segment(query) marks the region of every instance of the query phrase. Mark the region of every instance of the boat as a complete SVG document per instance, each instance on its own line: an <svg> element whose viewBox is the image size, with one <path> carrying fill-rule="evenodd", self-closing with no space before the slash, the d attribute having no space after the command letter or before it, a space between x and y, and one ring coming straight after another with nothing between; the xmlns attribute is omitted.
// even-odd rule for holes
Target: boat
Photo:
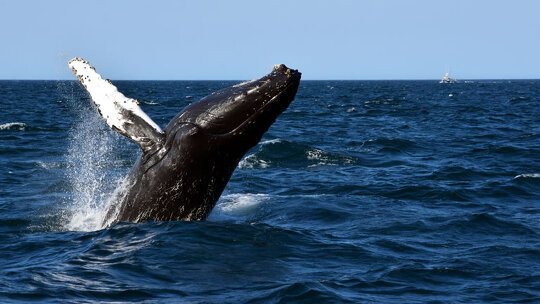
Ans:
<svg viewBox="0 0 540 304"><path fill-rule="evenodd" d="M449 72L446 72L443 77L439 82L440 83L455 83L456 81L456 80L450 77Z"/></svg>

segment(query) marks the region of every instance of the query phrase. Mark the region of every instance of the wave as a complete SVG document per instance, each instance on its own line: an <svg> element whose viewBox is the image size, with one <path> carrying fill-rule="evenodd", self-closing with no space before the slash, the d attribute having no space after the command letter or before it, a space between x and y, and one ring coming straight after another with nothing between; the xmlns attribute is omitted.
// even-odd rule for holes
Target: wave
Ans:
<svg viewBox="0 0 540 304"><path fill-rule="evenodd" d="M537 195L540 184L540 173L526 173L524 174L520 174L514 177L512 181L513 181L513 185L508 187L509 193L515 193L518 191L522 193L526 193L532 195ZM514 190L511 192L509 191Z"/></svg>
<svg viewBox="0 0 540 304"><path fill-rule="evenodd" d="M365 105L398 105L404 101L404 99L399 97L380 97L372 99L371 99L364 102Z"/></svg>
<svg viewBox="0 0 540 304"><path fill-rule="evenodd" d="M510 98L510 102L513 103L527 102L531 101L531 98L528 96L515 96L517 97L512 97Z"/></svg>
<svg viewBox="0 0 540 304"><path fill-rule="evenodd" d="M435 170L430 174L430 178L434 180L445 181L451 180L454 181L464 181L485 180L489 178L495 177L499 176L497 172L492 172L481 170L477 168L473 167L468 167L457 165L451 165L449 166L444 166Z"/></svg>
<svg viewBox="0 0 540 304"><path fill-rule="evenodd" d="M414 141L409 140L407 139L379 137L381 138L370 139L362 143L361 148L362 148L368 151L372 151L374 150L378 152L393 153L409 152L416 151L422 148Z"/></svg>
<svg viewBox="0 0 540 304"><path fill-rule="evenodd" d="M471 150L471 153L491 153L511 155L514 154L522 154L531 152L535 151L529 148L519 147L520 146L506 145L497 146L495 145L490 144L482 147L477 147Z"/></svg>
<svg viewBox="0 0 540 304"><path fill-rule="evenodd" d="M449 216L435 216L421 220L410 219L405 221L395 221L371 229L371 233L384 234L415 235L421 234L428 235L443 233L449 236L466 236L474 240L479 236L483 238L491 236L504 237L515 235L536 238L538 235L531 227L521 222L498 216L490 212L481 212L459 217L455 215Z"/></svg>
<svg viewBox="0 0 540 304"><path fill-rule="evenodd" d="M271 167L282 167L305 168L318 166L341 165L354 165L360 162L358 159L351 156L328 152L322 149L317 148L302 144L279 139L272 139L260 143L258 151L245 157L239 164L239 168L244 169L255 169L253 168L263 169Z"/></svg>
<svg viewBox="0 0 540 304"><path fill-rule="evenodd" d="M24 123L20 122L12 122L8 123L0 124L0 130L14 130L25 131L27 127L28 126Z"/></svg>
<svg viewBox="0 0 540 304"><path fill-rule="evenodd" d="M156 105L161 104L157 101L151 100L153 101L142 101L143 104L152 105Z"/></svg>
<svg viewBox="0 0 540 304"><path fill-rule="evenodd" d="M507 219L502 219L501 217L488 213L476 213L464 218L451 220L442 225L441 228L452 231L459 234L466 235L474 234L489 235L495 235L499 237L506 235L518 234L523 236L527 235L536 236L536 232L523 223Z"/></svg>
<svg viewBox="0 0 540 304"><path fill-rule="evenodd" d="M325 194L301 195L282 195L258 193L231 193L222 195L209 217L209 221L228 221L230 220L242 222L251 222L255 221L272 222L272 218L277 217L282 219L282 213L281 208L288 208L276 202L285 201L294 204L303 201L317 199ZM343 218L343 216L337 208L314 207L298 215L300 217L305 220L307 215L315 218L332 220L338 218ZM296 215L292 211L289 215L293 222Z"/></svg>
<svg viewBox="0 0 540 304"><path fill-rule="evenodd" d="M223 213L233 215L247 215L253 213L261 204L269 199L269 195L265 194L228 194L230 195L225 195L221 198L221 202L215 207Z"/></svg>
<svg viewBox="0 0 540 304"><path fill-rule="evenodd" d="M355 294L346 292L342 293L339 289L334 289L328 286L333 282L330 280L323 280L322 282L310 281L306 281L290 283L283 283L271 289L267 292L261 292L255 293L255 297L248 302L263 303L357 303L365 301L370 298L368 297L362 298Z"/></svg>
<svg viewBox="0 0 540 304"><path fill-rule="evenodd" d="M528 173L526 174L520 174L514 177L514 179L518 180L521 179L535 179L540 178L540 173Z"/></svg>

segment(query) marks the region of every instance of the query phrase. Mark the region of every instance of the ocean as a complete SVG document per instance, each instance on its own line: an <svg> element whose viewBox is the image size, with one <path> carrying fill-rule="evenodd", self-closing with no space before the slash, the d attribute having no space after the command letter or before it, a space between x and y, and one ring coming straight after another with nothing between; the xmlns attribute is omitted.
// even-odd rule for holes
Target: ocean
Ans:
<svg viewBox="0 0 540 304"><path fill-rule="evenodd" d="M296 99L259 142L243 159L207 221L121 223L104 229L98 225L104 206L140 154L137 146L109 129L97 114L83 88L74 81L0 81L0 303L107 303L140 302L151 303L540 303L540 80L476 80L444 85L433 81L302 81ZM119 81L115 83L124 94L139 100L143 109L162 127L185 106L235 81Z"/></svg>

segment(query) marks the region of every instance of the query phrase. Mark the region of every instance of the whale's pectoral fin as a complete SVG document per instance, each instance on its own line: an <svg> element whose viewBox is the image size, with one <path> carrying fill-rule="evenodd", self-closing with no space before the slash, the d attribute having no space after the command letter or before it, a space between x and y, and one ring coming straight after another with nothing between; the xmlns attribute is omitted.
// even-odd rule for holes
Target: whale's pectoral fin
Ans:
<svg viewBox="0 0 540 304"><path fill-rule="evenodd" d="M138 102L134 99L129 98L120 93L114 85L108 80L103 79L88 62L80 58L75 58L69 61L68 65L79 80L89 93L99 112L109 126L116 131L136 142L141 148L145 152L161 145L164 134L160 127L138 106Z"/></svg>

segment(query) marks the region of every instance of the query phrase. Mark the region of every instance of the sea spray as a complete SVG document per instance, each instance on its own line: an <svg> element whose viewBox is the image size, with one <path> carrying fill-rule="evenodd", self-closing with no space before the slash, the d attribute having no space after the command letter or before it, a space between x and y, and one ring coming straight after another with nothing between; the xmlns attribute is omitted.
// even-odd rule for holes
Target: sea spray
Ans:
<svg viewBox="0 0 540 304"><path fill-rule="evenodd" d="M68 166L67 174L67 178L72 189L73 196L69 205L70 212L70 217L65 227L70 230L92 230L99 229L103 217L104 209L104 203L107 197L111 192L110 185L111 177L107 168L111 164L112 148L112 135L104 131L104 127L97 116L92 113L88 113L81 111L79 121L70 132L69 146L66 158Z"/></svg>
<svg viewBox="0 0 540 304"><path fill-rule="evenodd" d="M70 186L72 195L65 201L64 218L64 228L68 230L89 231L101 229L106 212L122 193L125 172L121 156L121 137L110 131L92 107L81 104L75 104L71 101L80 99L74 97L67 91L68 87L59 87L59 91L65 93L64 98L68 100L73 113L77 117L76 122L69 133L68 146L65 158L67 165L66 178Z"/></svg>

